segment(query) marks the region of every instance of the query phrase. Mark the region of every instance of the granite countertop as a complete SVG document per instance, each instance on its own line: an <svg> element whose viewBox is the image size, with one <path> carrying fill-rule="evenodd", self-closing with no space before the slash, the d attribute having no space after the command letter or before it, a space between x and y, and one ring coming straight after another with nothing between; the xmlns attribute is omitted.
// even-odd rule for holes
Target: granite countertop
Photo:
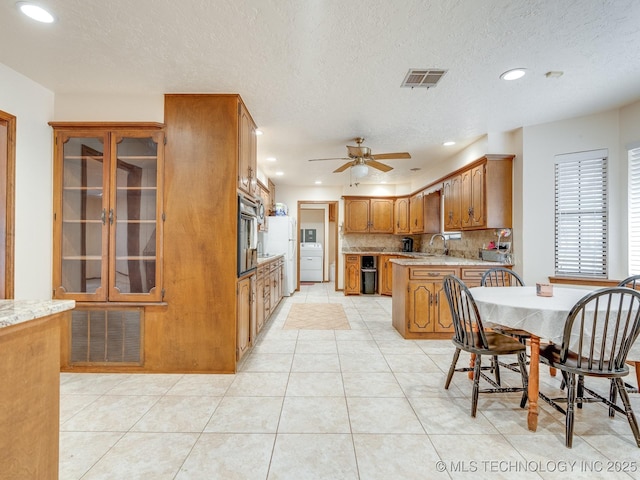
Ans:
<svg viewBox="0 0 640 480"><path fill-rule="evenodd" d="M428 255L424 254L421 256L417 256L410 258L405 258L391 259L390 261L393 263L404 266L427 266L431 265L438 266L444 265L465 266L503 266L508 265L500 262L485 261L478 259L463 258L440 255Z"/></svg>
<svg viewBox="0 0 640 480"><path fill-rule="evenodd" d="M276 258L284 256L284 254L265 254L258 256L257 262L258 260L258 265L269 262L276 259Z"/></svg>
<svg viewBox="0 0 640 480"><path fill-rule="evenodd" d="M478 266L503 266L508 265L503 263L490 261L486 261L479 259L474 259L432 254L419 252L413 252L369 250L365 251L343 251L342 254L373 255L400 255L406 258L391 259L390 261L397 264L407 266L436 265Z"/></svg>
<svg viewBox="0 0 640 480"><path fill-rule="evenodd" d="M54 314L66 311L75 308L75 300L0 300L0 328L6 327Z"/></svg>

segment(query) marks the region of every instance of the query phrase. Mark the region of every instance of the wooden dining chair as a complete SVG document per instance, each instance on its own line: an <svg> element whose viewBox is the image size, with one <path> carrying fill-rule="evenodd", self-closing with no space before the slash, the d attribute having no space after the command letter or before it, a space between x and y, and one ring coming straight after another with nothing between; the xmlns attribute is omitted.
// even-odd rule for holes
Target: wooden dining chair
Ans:
<svg viewBox="0 0 640 480"><path fill-rule="evenodd" d="M454 355L450 366L444 388L448 389L455 372L466 372L473 371L473 378L471 416L476 416L479 393L523 392L520 404L521 408L525 407L527 400L528 377L526 367L526 347L514 338L494 331L485 330L475 302L472 295L464 283L455 276L449 275L444 278L444 289L451 312L454 328L454 334L452 341L455 347ZM482 367L482 356L498 357L517 354L523 387L502 387L491 378L482 372L493 367ZM474 367L455 368L462 350L476 355ZM494 388L479 389L479 384L481 377Z"/></svg>
<svg viewBox="0 0 640 480"><path fill-rule="evenodd" d="M625 383L626 388L629 393L640 393L640 358L634 358L628 358L627 361L628 364L634 366L636 378L636 387L626 382ZM637 290L640 290L640 275L633 275L621 281L618 285L630 288Z"/></svg>
<svg viewBox="0 0 640 480"><path fill-rule="evenodd" d="M622 287L612 287L598 290L590 293L577 302L568 315L564 329L562 345L550 344L540 350L540 361L560 370L566 383L566 397L551 398L540 392L540 397L566 416L565 443L568 448L572 447L574 424L574 409L576 404L580 407L583 403L602 402L609 406L609 416L613 417L616 412L626 415L637 445L640 448L640 432L622 378L629 374L629 367L625 362L630 348L640 332L640 291ZM606 398L584 385L584 377L611 378L609 397ZM622 402L622 407L617 404L618 395ZM561 407L558 402L566 403L566 408Z"/></svg>

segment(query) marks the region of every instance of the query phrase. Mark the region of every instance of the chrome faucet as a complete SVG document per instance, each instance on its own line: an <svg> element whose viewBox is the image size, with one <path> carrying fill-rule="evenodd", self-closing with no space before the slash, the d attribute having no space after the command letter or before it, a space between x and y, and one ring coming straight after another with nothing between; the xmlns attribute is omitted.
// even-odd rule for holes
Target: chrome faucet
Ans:
<svg viewBox="0 0 640 480"><path fill-rule="evenodd" d="M433 242L435 237L442 237L443 241L443 255L445 255L445 256L449 254L449 250L447 244L447 238L443 235L445 234L438 233L433 235L432 236L429 243L430 246L433 246Z"/></svg>

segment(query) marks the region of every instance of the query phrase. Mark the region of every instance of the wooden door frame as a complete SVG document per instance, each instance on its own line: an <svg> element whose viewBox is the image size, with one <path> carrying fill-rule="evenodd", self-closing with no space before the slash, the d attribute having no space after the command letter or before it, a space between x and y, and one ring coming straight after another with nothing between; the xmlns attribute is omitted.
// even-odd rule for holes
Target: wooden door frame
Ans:
<svg viewBox="0 0 640 480"><path fill-rule="evenodd" d="M298 200L297 207L297 229L296 235L297 241L296 246L297 257L296 261L297 267L297 286L296 291L300 291L300 249L299 247L301 238L300 237L300 223L301 211L304 205L316 204L317 205L327 205L327 209L331 204L335 204L336 211L336 215L339 209L339 201L332 201L328 200L324 201L308 201ZM334 237L335 245L334 265L336 269L335 273L334 288L335 291L339 291L338 286L338 261L339 257L338 238L338 220L336 217L336 225ZM328 229L328 224L324 226Z"/></svg>
<svg viewBox="0 0 640 480"><path fill-rule="evenodd" d="M15 256L15 185L16 117L0 110L0 121L6 125L6 145L2 146L0 165L3 167L0 173L0 185L4 184L6 188L5 194L0 200L0 234L2 238L0 238L0 263L3 267L2 278L0 282L0 299L10 299L14 298Z"/></svg>

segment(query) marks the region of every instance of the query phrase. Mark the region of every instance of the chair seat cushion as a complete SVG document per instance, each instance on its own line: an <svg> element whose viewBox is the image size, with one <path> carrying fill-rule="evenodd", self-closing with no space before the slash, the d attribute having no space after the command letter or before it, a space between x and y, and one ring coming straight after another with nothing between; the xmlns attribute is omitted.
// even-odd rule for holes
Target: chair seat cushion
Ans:
<svg viewBox="0 0 640 480"><path fill-rule="evenodd" d="M609 361L605 361L601 370L599 370L597 360L593 361L593 366L589 368L588 358L584 357L580 358L576 352L569 350L566 360L563 365L560 361L561 346L552 343L547 345L541 346L540 351L540 360L552 367L571 372L596 376L623 376L627 374L629 369L626 365L617 370ZM577 365L580 359L580 367Z"/></svg>

